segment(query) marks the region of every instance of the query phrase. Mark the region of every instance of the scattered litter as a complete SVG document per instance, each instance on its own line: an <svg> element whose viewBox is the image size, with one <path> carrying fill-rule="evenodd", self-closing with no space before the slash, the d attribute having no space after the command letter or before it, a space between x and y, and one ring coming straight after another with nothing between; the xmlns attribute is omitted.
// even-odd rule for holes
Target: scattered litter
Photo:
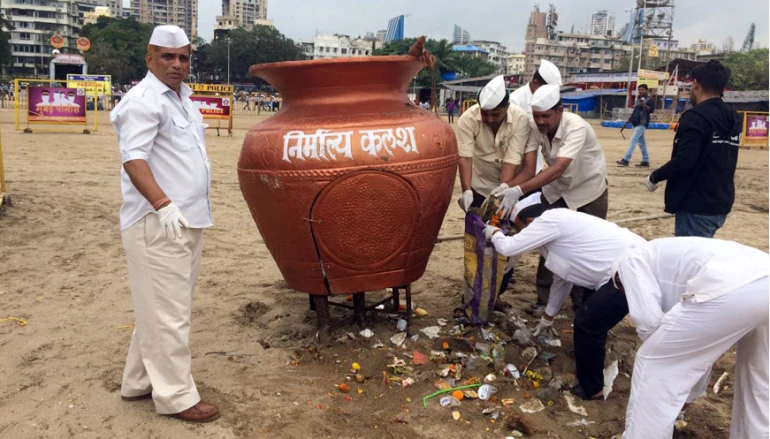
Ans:
<svg viewBox="0 0 770 439"><path fill-rule="evenodd" d="M347 332L346 334L351 340L355 340L356 338L355 334L351 332Z"/></svg>
<svg viewBox="0 0 770 439"><path fill-rule="evenodd" d="M517 430L513 430L511 433L511 436L507 436L506 439L512 439L515 437L522 437L524 436L523 433Z"/></svg>
<svg viewBox="0 0 770 439"><path fill-rule="evenodd" d="M682 420L677 420L675 423L675 429L677 430L681 430L685 428L688 424L686 421Z"/></svg>
<svg viewBox="0 0 770 439"><path fill-rule="evenodd" d="M367 328L359 332L359 334L365 338L371 338L374 334L372 330Z"/></svg>
<svg viewBox="0 0 770 439"><path fill-rule="evenodd" d="M392 363L387 365L388 368L392 368L394 374L403 374L407 372L411 372L413 370L411 367L407 366L405 361L398 358L394 357Z"/></svg>
<svg viewBox="0 0 770 439"><path fill-rule="evenodd" d="M427 311L425 309L418 307L416 307L413 311L413 315L420 317L425 317L429 315Z"/></svg>
<svg viewBox="0 0 770 439"><path fill-rule="evenodd" d="M586 409L582 406L578 406L576 401L574 397L568 393L564 391L563 395L568 405L570 411L574 413L585 417L588 416Z"/></svg>
<svg viewBox="0 0 770 439"><path fill-rule="evenodd" d="M378 339L374 345L372 347L376 349L377 348L383 348L384 346L384 344Z"/></svg>
<svg viewBox="0 0 770 439"><path fill-rule="evenodd" d="M349 393L350 389L350 388L347 384L343 383L338 385L338 390L343 393Z"/></svg>
<svg viewBox="0 0 770 439"><path fill-rule="evenodd" d="M528 329L524 328L525 329L516 329L512 337L514 341L523 346L529 346L534 345L534 340L533 342L532 336Z"/></svg>
<svg viewBox="0 0 770 439"><path fill-rule="evenodd" d="M452 396L445 396L440 399L440 404L442 407L449 408L459 407L461 404L460 400Z"/></svg>
<svg viewBox="0 0 770 439"><path fill-rule="evenodd" d="M11 317L9 318L0 320L0 322L5 321L12 320L19 321L19 325L22 326L26 326L27 322L23 319L19 319ZM128 324L126 325L120 325L116 327L116 329L123 330L129 329L133 329L135 326L135 324Z"/></svg>
<svg viewBox="0 0 770 439"><path fill-rule="evenodd" d="M414 384L415 382L416 381L412 378L406 378L402 380L402 385L404 388L409 387L409 386Z"/></svg>
<svg viewBox="0 0 770 439"><path fill-rule="evenodd" d="M491 349L491 345L487 343L477 342L476 345L476 350L479 352L488 356L491 355L492 350Z"/></svg>
<svg viewBox="0 0 770 439"><path fill-rule="evenodd" d="M448 323L447 319L442 318L438 318L440 319L437 319L437 324L441 327L446 326Z"/></svg>
<svg viewBox="0 0 770 439"><path fill-rule="evenodd" d="M461 401L464 399L464 392L460 390L454 390L451 395L458 400Z"/></svg>
<svg viewBox="0 0 770 439"><path fill-rule="evenodd" d="M603 396L606 401L613 388L614 381L618 374L618 360L615 360L608 366L604 369L604 379Z"/></svg>
<svg viewBox="0 0 770 439"><path fill-rule="evenodd" d="M412 356L413 354L413 356L412 360L415 365L423 365L428 363L429 361L428 357L424 354L423 354L416 350L414 350Z"/></svg>
<svg viewBox="0 0 770 439"><path fill-rule="evenodd" d="M514 430L519 433L519 437L523 436L522 432L523 433L529 435L533 435L535 432L529 420L525 416L517 414L515 411L510 411L504 420L504 424L507 429Z"/></svg>
<svg viewBox="0 0 770 439"><path fill-rule="evenodd" d="M411 336L410 339L413 343L416 343L418 341L419 337L419 335L417 334L415 334Z"/></svg>
<svg viewBox="0 0 770 439"><path fill-rule="evenodd" d="M519 379L521 376L517 368L512 364L506 364L503 371L505 376L508 376L515 379Z"/></svg>
<svg viewBox="0 0 770 439"><path fill-rule="evenodd" d="M493 335L488 331L483 328L481 328L481 333L484 340L489 341L495 341L495 339Z"/></svg>
<svg viewBox="0 0 770 439"><path fill-rule="evenodd" d="M501 400L501 402L503 405L503 406L507 407L511 405L515 404L515 400L512 398L505 398Z"/></svg>
<svg viewBox="0 0 770 439"><path fill-rule="evenodd" d="M497 376L495 374L491 373L485 376L483 380L486 383L491 383L497 380Z"/></svg>
<svg viewBox="0 0 770 439"><path fill-rule="evenodd" d="M399 319L397 322L396 328L399 332L403 332L406 329L407 325L407 321L403 319Z"/></svg>
<svg viewBox="0 0 770 439"><path fill-rule="evenodd" d="M562 346L561 341L560 339L554 339L546 343L550 346L555 347L560 347Z"/></svg>
<svg viewBox="0 0 770 439"><path fill-rule="evenodd" d="M375 309L380 310L384 310L385 308L384 304L382 304L377 306L376 305Z"/></svg>
<svg viewBox="0 0 770 439"><path fill-rule="evenodd" d="M538 354L537 349L533 347L528 347L521 353L521 357L524 359L528 361L534 359Z"/></svg>
<svg viewBox="0 0 770 439"><path fill-rule="evenodd" d="M462 390L475 388L480 386L480 384L469 384L471 385L466 385L453 388L444 389L438 390L438 391L424 397L423 400L423 405L427 410L427 400L443 393L452 392L456 390ZM433 385L438 386L441 380Z"/></svg>
<svg viewBox="0 0 770 439"><path fill-rule="evenodd" d="M394 345L398 347L400 346L405 342L407 334L405 333L400 333L391 337L390 340Z"/></svg>
<svg viewBox="0 0 770 439"><path fill-rule="evenodd" d="M490 384L485 384L480 386L478 390L479 399L484 400L489 400L493 395L497 393L498 389Z"/></svg>
<svg viewBox="0 0 770 439"><path fill-rule="evenodd" d="M365 376L361 374L356 374L355 377L355 381L358 383L363 383L365 380Z"/></svg>
<svg viewBox="0 0 770 439"><path fill-rule="evenodd" d="M464 338L446 337L440 337L433 341L432 349L441 350L451 350L457 352L461 352L470 353L474 352L474 345L468 340Z"/></svg>
<svg viewBox="0 0 770 439"><path fill-rule="evenodd" d="M588 426L596 423L593 421L588 421L584 418L566 424L567 427L583 427Z"/></svg>
<svg viewBox="0 0 770 439"><path fill-rule="evenodd" d="M728 375L728 372L724 372L716 382L712 388L713 392L713 393L718 394L721 389L721 386L723 382L724 382Z"/></svg>
<svg viewBox="0 0 770 439"><path fill-rule="evenodd" d="M358 371L361 370L361 367L359 363L355 362L351 364L353 365L351 366L354 371Z"/></svg>
<svg viewBox="0 0 770 439"><path fill-rule="evenodd" d="M455 421L457 421L461 419L461 415L459 411L456 410L452 412L452 416Z"/></svg>
<svg viewBox="0 0 770 439"><path fill-rule="evenodd" d="M520 410L524 413L537 413L545 409L545 407L540 400L535 398L530 400L527 402L519 406Z"/></svg>
<svg viewBox="0 0 770 439"><path fill-rule="evenodd" d="M440 326L432 326L421 329L421 332L426 335L429 339L433 339L438 338L440 330Z"/></svg>
<svg viewBox="0 0 770 439"><path fill-rule="evenodd" d="M472 399L479 399L479 396L477 392L472 390L463 390L462 392L465 398Z"/></svg>
<svg viewBox="0 0 770 439"><path fill-rule="evenodd" d="M549 352L541 351L537 356L537 357L546 362L550 362L550 360L554 359L558 355Z"/></svg>

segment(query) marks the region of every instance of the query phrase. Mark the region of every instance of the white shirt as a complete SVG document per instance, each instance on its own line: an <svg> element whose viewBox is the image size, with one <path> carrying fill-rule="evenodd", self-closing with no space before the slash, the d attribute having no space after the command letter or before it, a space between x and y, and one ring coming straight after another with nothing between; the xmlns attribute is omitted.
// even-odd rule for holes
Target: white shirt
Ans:
<svg viewBox="0 0 770 439"><path fill-rule="evenodd" d="M547 133L539 133L533 119L529 120L542 147L546 162L552 166L558 157L570 158L572 161L562 175L556 180L542 187L543 194L548 202L552 204L562 197L569 208L575 210L599 198L607 188L607 172L604 154L593 129L586 121L576 114L564 112L552 142L548 137Z"/></svg>
<svg viewBox="0 0 770 439"><path fill-rule="evenodd" d="M523 86L520 87L510 94L510 101L522 109L526 113L532 115L531 102L533 94L531 91L529 82ZM536 169L536 174L539 174L543 170L544 162L542 152L542 145L538 143Z"/></svg>
<svg viewBox="0 0 770 439"><path fill-rule="evenodd" d="M497 232L491 239L498 253L507 256L516 256L537 248L545 259L545 266L554 274L546 313L550 316L556 316L574 284L587 288L596 290L610 281L613 261L629 247L641 245L646 242L643 238L626 229L596 217L567 209L559 208L546 211L520 232L510 237Z"/></svg>
<svg viewBox="0 0 770 439"><path fill-rule="evenodd" d="M192 228L204 228L213 225L208 195L210 186L210 164L206 152L204 133L206 126L202 122L202 116L189 97L193 92L186 84L181 85L181 97L155 77L149 71L145 78L129 91L109 115L118 136L122 163L137 159L146 160L157 183L167 196L180 210ZM121 168L121 186L123 198L120 215L121 231L126 229L148 214L155 212L151 205L139 192L131 181L126 171Z"/></svg>
<svg viewBox="0 0 770 439"><path fill-rule="evenodd" d="M531 102L533 94L530 88L530 84L528 83L517 89L511 93L510 97L510 101L518 106L526 112L524 113L530 114L532 113Z"/></svg>
<svg viewBox="0 0 770 439"><path fill-rule="evenodd" d="M636 325L639 336L644 340L658 328L665 314L679 302L705 302L747 285L770 274L770 255L760 250L733 242L707 238L689 237L676 237L653 240L620 256L617 265L620 279L628 301L630 314Z"/></svg>

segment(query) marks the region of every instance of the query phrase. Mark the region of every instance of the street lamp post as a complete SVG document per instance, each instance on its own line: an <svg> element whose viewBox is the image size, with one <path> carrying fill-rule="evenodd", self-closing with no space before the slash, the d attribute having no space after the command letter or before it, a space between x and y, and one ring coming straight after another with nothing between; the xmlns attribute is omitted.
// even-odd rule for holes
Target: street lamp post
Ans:
<svg viewBox="0 0 770 439"><path fill-rule="evenodd" d="M230 82L230 43L231 41L229 35L227 38L227 83L229 86Z"/></svg>

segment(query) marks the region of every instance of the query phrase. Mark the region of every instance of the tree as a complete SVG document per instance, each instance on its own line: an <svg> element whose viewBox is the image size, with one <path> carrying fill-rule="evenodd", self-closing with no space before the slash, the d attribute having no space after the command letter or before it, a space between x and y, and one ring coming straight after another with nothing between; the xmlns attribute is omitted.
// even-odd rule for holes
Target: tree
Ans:
<svg viewBox="0 0 770 439"><path fill-rule="evenodd" d="M746 52L732 54L724 63L731 71L730 81L729 85L736 90L768 90L770 86L768 79L769 70L768 67L768 49L757 49Z"/></svg>
<svg viewBox="0 0 770 439"><path fill-rule="evenodd" d="M469 56L471 55L462 55L457 58L456 64L457 63L458 72L467 77L473 78L490 75L497 72L498 68L496 65L485 59Z"/></svg>
<svg viewBox="0 0 770 439"><path fill-rule="evenodd" d="M249 81L256 80L248 74L249 66L256 64L304 59L301 49L291 40L274 28L267 26L255 26L250 30L240 28L234 29L229 33L228 37L215 39L211 43L198 48L199 64L199 72L204 79L215 78L226 81L228 61L228 43L229 45L230 81L235 82Z"/></svg>
<svg viewBox="0 0 770 439"><path fill-rule="evenodd" d="M12 48L10 43L11 37L11 31L15 30L15 28L9 20L0 12L0 67L6 68L5 67L12 63Z"/></svg>
<svg viewBox="0 0 770 439"><path fill-rule="evenodd" d="M436 60L436 65L440 73L444 73L452 71L457 71L457 66L456 62L459 57L458 53L452 50L452 45L445 39L440 40L426 39L425 48ZM416 42L417 38L407 38L407 39L391 41L384 44L381 48L374 51L373 55L377 56L396 55L407 55L409 50Z"/></svg>
<svg viewBox="0 0 770 439"><path fill-rule="evenodd" d="M82 35L90 39L92 48L85 55L90 71L94 73L111 75L114 83L125 84L133 80L140 80L146 75L147 69L144 57L147 52L147 45L153 29L153 25L142 23L134 19L99 17L95 24L84 25Z"/></svg>

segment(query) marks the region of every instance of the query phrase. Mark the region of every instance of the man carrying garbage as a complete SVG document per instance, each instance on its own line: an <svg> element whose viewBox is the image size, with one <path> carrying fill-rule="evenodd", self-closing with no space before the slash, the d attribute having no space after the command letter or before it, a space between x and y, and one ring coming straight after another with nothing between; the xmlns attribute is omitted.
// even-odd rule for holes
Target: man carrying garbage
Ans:
<svg viewBox="0 0 770 439"><path fill-rule="evenodd" d="M478 104L472 106L462 114L458 121L459 174L463 193L459 201L461 207L466 212L472 207L480 207L487 197L498 194L508 187L521 184L534 176L536 157L536 145L528 144L532 129L525 111L509 103L509 94L505 87L504 77L500 75L492 79L480 92ZM504 278L500 291L504 292L512 276L512 270L508 270Z"/></svg>
<svg viewBox="0 0 770 439"><path fill-rule="evenodd" d="M121 182L123 201L120 212L121 234L128 265L128 278L134 307L135 327L129 347L120 394L125 402L152 398L157 412L189 422L199 423L212 421L220 417L217 407L202 400L191 374L191 353L189 347L190 321L194 287L197 279L203 247L203 229L212 226L211 208L209 199L210 167L206 152L202 116L191 100L192 91L183 81L189 71L191 47L184 30L174 25L163 25L154 28L145 58L149 71L144 79L130 90L110 114L118 139L122 163Z"/></svg>
<svg viewBox="0 0 770 439"><path fill-rule="evenodd" d="M699 237L674 237L650 241L624 253L614 264L613 273L618 288L627 300L631 317L643 342L635 358L630 397L626 413L625 439L671 439L677 416L684 405L703 395L710 377L711 365L725 352L737 344L733 406L730 431L730 439L767 438L770 433L768 426L768 323L770 255L762 251L733 242Z"/></svg>
<svg viewBox="0 0 770 439"><path fill-rule="evenodd" d="M575 348L576 374L580 384L572 392L586 399L602 399L605 348L608 331L624 318L629 311L625 299L618 291L610 280L613 261L627 249L645 244L645 240L631 231L591 215L563 208L548 209L548 205L538 202L535 194L526 198L516 205L511 216L519 233L509 237L504 235L498 227L487 226L484 231L485 237L490 240L499 254L510 257L514 257L537 249L545 260L545 266L554 274L547 306L534 335L552 329L554 319L574 284L585 288L585 302L575 316Z"/></svg>
<svg viewBox="0 0 770 439"><path fill-rule="evenodd" d="M542 188L544 203L550 207L564 207L601 218L606 218L608 206L608 190L605 157L592 127L578 115L564 111L560 98L559 85L548 85L540 86L534 93L531 104L532 110L533 144L543 144L544 157L549 167L534 177L504 190L501 206L503 216L507 215L522 195ZM547 302L552 280L550 272L545 265L545 258L540 258L536 280L538 296L537 303L527 311L537 316L541 315ZM582 302L582 289L578 287L572 292L573 306L578 307Z"/></svg>

